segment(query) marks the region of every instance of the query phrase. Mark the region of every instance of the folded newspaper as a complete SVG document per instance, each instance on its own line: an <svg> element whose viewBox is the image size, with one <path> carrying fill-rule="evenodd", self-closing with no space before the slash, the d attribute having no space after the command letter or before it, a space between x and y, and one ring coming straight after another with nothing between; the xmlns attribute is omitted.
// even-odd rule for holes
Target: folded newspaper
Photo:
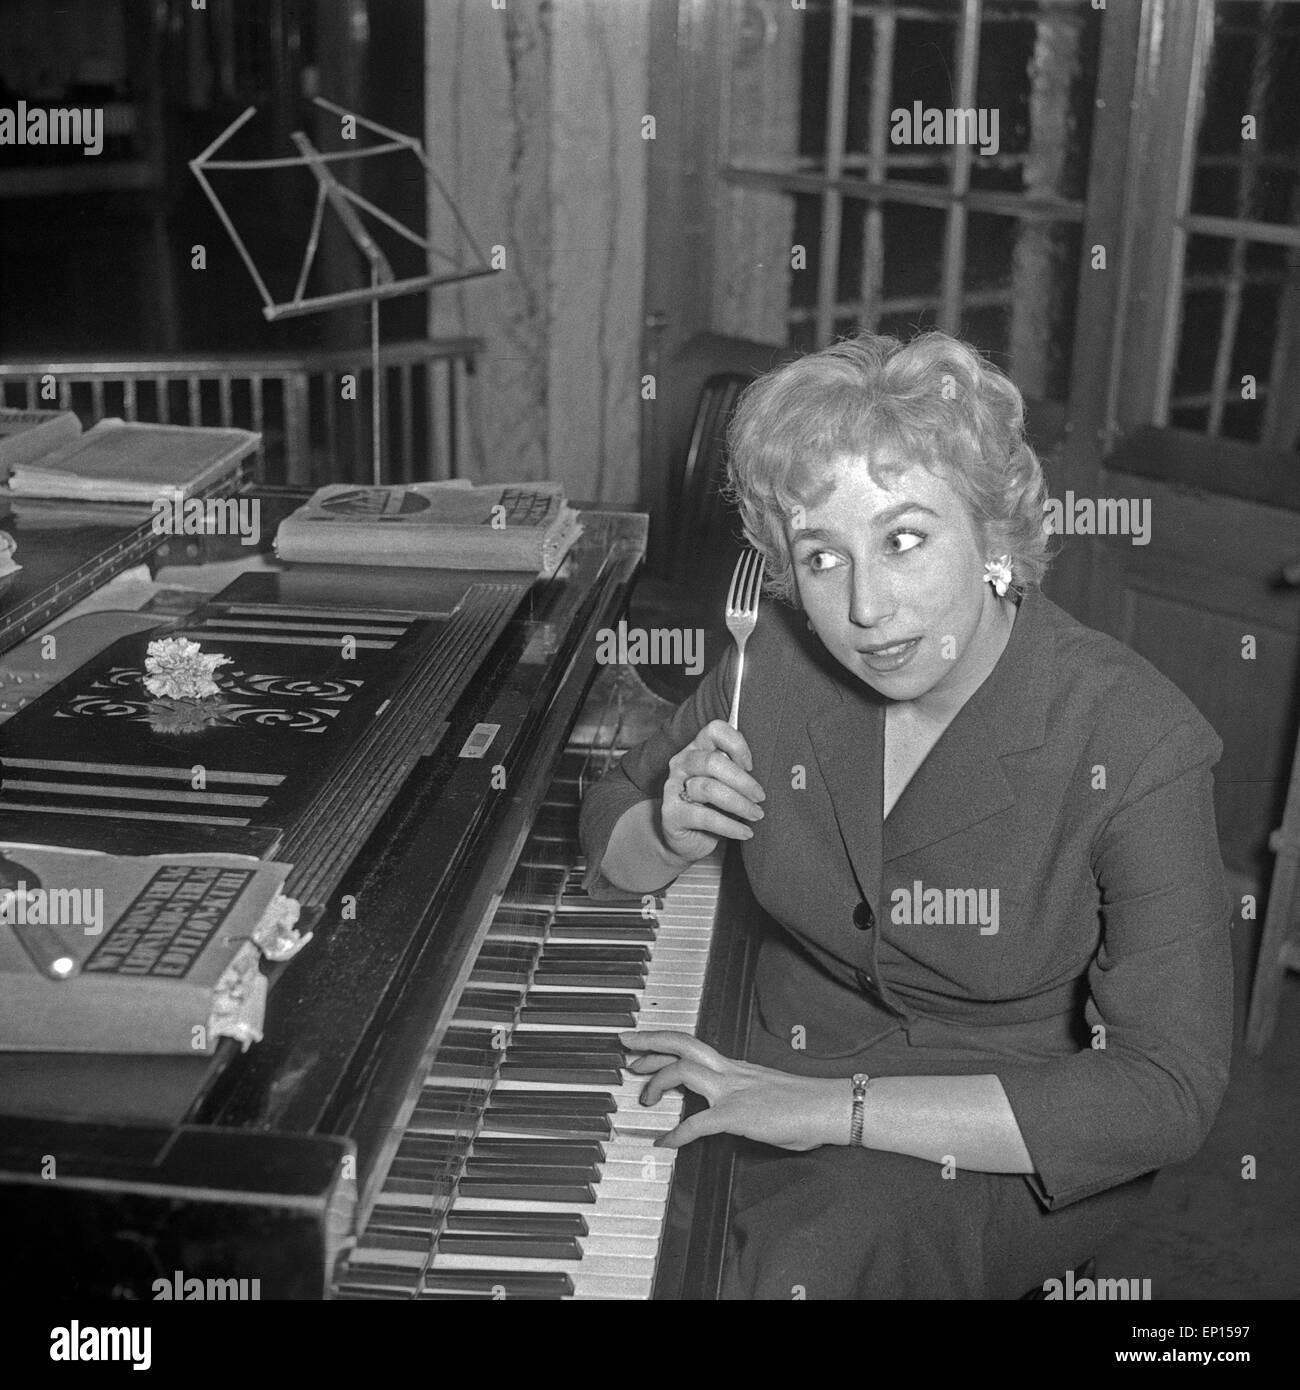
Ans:
<svg viewBox="0 0 1300 1390"><path fill-rule="evenodd" d="M430 568L529 571L549 578L582 532L578 513L567 505L560 483L524 483L475 486L462 479L447 482L371 487L338 484L322 488L280 524L274 547L280 560L321 564L381 565Z"/></svg>
<svg viewBox="0 0 1300 1390"><path fill-rule="evenodd" d="M260 959L288 960L308 939L297 932L298 904L280 892L291 866L230 854L176 854L130 857L56 847L0 841L0 1050L211 1055L221 1037L230 1036L245 1046L261 1039L267 986Z"/></svg>

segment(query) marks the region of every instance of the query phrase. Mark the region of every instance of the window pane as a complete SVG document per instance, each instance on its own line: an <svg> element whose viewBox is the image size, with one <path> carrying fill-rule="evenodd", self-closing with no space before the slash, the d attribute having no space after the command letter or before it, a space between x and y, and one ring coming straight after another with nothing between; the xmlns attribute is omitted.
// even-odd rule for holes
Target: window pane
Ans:
<svg viewBox="0 0 1300 1390"><path fill-rule="evenodd" d="M904 297L931 296L937 305L940 288L946 214L940 210L901 204L888 204L883 211L885 249L883 289L887 301Z"/></svg>
<svg viewBox="0 0 1300 1390"><path fill-rule="evenodd" d="M912 140L895 143L892 137L904 131L893 122L892 112L905 111L911 118L918 103L923 113L927 108L946 109L953 104L952 92L957 61L958 29L961 5L954 5L936 18L899 18L896 22L890 74L891 87L889 103L891 118L888 177L905 181L944 185L950 182L951 150L944 145L920 143L919 132L910 132Z"/></svg>
<svg viewBox="0 0 1300 1390"><path fill-rule="evenodd" d="M1079 199L1084 195L1090 154L1103 14L1084 0L1073 3L1028 3L1023 0L994 0L985 7L980 36L976 107L998 111L998 153L977 155L971 177L971 187Z"/></svg>
<svg viewBox="0 0 1300 1390"><path fill-rule="evenodd" d="M1189 238L1187 264L1202 267L1200 273L1184 275L1176 365L1169 406L1170 424L1242 440L1287 446L1287 440L1271 438L1275 428L1282 429L1300 379L1300 253L1291 248L1200 236Z"/></svg>
<svg viewBox="0 0 1300 1390"><path fill-rule="evenodd" d="M970 213L965 246L966 270L963 285L962 330L987 351L1005 354L1008 370L1026 395L1042 399L1067 399L1082 250L1081 228L1074 223L1033 221L998 215Z"/></svg>
<svg viewBox="0 0 1300 1390"><path fill-rule="evenodd" d="M1215 7L1212 47L1207 64L1198 132L1191 204L1192 213L1294 225L1300 216L1300 175L1297 171L1300 137L1300 5L1267 3L1263 0L1221 0Z"/></svg>

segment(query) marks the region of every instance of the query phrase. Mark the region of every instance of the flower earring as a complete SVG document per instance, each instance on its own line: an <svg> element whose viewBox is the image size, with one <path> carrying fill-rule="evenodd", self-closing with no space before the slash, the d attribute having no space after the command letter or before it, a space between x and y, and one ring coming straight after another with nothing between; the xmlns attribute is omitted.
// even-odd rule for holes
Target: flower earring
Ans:
<svg viewBox="0 0 1300 1390"><path fill-rule="evenodd" d="M1009 555L1004 555L985 562L983 580L991 585L998 597L1004 597L1013 578Z"/></svg>

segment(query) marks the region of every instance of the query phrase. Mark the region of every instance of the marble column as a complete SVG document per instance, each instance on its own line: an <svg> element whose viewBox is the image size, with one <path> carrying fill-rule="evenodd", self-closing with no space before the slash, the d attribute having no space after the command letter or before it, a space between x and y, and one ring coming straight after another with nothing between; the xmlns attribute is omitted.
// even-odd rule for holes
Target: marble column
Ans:
<svg viewBox="0 0 1300 1390"><path fill-rule="evenodd" d="M435 290L430 325L434 334L472 334L487 342L462 404L465 472L476 480L556 478L574 498L626 503L639 495L640 348L644 249L649 0L426 0L426 147L483 251L504 267L497 275ZM454 239L455 230L437 196L431 197L429 223L436 244Z"/></svg>

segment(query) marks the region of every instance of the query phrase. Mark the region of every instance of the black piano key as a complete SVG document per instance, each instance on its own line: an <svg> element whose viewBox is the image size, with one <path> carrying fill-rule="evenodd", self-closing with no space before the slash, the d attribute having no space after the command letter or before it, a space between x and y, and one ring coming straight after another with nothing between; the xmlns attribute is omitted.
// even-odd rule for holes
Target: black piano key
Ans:
<svg viewBox="0 0 1300 1390"><path fill-rule="evenodd" d="M467 1211L454 1209L446 1215L444 1230L462 1233L474 1232L489 1233L531 1233L580 1238L589 1234L589 1225L580 1211L553 1212L520 1210L514 1211Z"/></svg>
<svg viewBox="0 0 1300 1390"><path fill-rule="evenodd" d="M368 1233L375 1230L406 1232L423 1232L430 1236L437 1221L437 1216L432 1208L423 1204L401 1205L386 1205L375 1207L366 1229ZM365 1244L365 1236L360 1243Z"/></svg>
<svg viewBox="0 0 1300 1390"><path fill-rule="evenodd" d="M596 1137L604 1139L612 1138L613 1127L608 1115L582 1115L570 1116L540 1112L490 1113L484 1126L495 1131L577 1138Z"/></svg>
<svg viewBox="0 0 1300 1390"><path fill-rule="evenodd" d="M562 1298L573 1294L573 1282L569 1274L557 1272L539 1272L464 1270L451 1269L426 1272L419 1294L420 1298L470 1296L497 1298L503 1294L507 1298Z"/></svg>
<svg viewBox="0 0 1300 1390"><path fill-rule="evenodd" d="M538 989L529 991L524 1007L539 1011L550 1009L561 1011L579 1009L587 1012L619 1014L636 1009L637 1001L635 996L625 992L612 990L607 992L592 990L580 990L552 993Z"/></svg>
<svg viewBox="0 0 1300 1390"><path fill-rule="evenodd" d="M629 964L648 964L652 954L648 947L634 944L580 944L548 943L540 955L540 964L558 961L602 961Z"/></svg>
<svg viewBox="0 0 1300 1390"><path fill-rule="evenodd" d="M499 1059L500 1053L485 1042L477 1046L445 1046L439 1049L436 1055L439 1061L457 1061L472 1065L484 1065Z"/></svg>
<svg viewBox="0 0 1300 1390"><path fill-rule="evenodd" d="M490 1044L485 1041L485 1034L484 1029L461 1025L453 1025L446 1030L443 1040L443 1047L454 1047L490 1048Z"/></svg>
<svg viewBox="0 0 1300 1390"><path fill-rule="evenodd" d="M470 988L483 988L493 986L504 986L520 991L527 986L532 973L531 967L516 968L492 965L484 966L476 964L472 970L467 983Z"/></svg>
<svg viewBox="0 0 1300 1390"><path fill-rule="evenodd" d="M604 977L611 975L628 975L636 977L639 981L644 979L649 969L648 962L569 958L543 958L534 969L539 981L552 974L559 973L590 975L597 982L593 987L604 987Z"/></svg>
<svg viewBox="0 0 1300 1390"><path fill-rule="evenodd" d="M397 1150L398 1155L430 1162L439 1161L446 1163L461 1161L468 1154L469 1144L467 1139L455 1139L450 1136L434 1135L423 1135L412 1132L403 1135Z"/></svg>
<svg viewBox="0 0 1300 1390"><path fill-rule="evenodd" d="M576 1238L541 1234L474 1233L462 1234L449 1232L440 1237L437 1248L440 1255L489 1255L518 1258L543 1258L578 1261L582 1256L581 1248Z"/></svg>
<svg viewBox="0 0 1300 1390"><path fill-rule="evenodd" d="M389 1195L425 1198L438 1202L445 1202L454 1195L454 1181L445 1175L434 1177L395 1174L391 1172L385 1180L383 1191Z"/></svg>
<svg viewBox="0 0 1300 1390"><path fill-rule="evenodd" d="M407 1129L424 1134L432 1132L448 1132L464 1135L468 1129L473 1128L481 1109L474 1112L474 1118L470 1121L465 1110L428 1107L423 1107L413 1114Z"/></svg>
<svg viewBox="0 0 1300 1390"><path fill-rule="evenodd" d="M524 1023L553 1024L565 1024L583 1026L603 1026L625 1030L635 1030L637 1020L634 1009L630 1008L617 1012L563 1005L552 1008L536 1008L526 1005L520 1012L520 1021Z"/></svg>
<svg viewBox="0 0 1300 1390"><path fill-rule="evenodd" d="M512 994L466 989L461 996L456 1012L457 1020L471 1019L482 1022L511 1024L514 1020L517 996Z"/></svg>
<svg viewBox="0 0 1300 1390"><path fill-rule="evenodd" d="M576 971L571 968L539 972L534 981L535 985L572 987L578 989L589 988L595 984L606 986L613 990L634 991L644 989L646 977L644 973L630 973L623 967L602 967L601 971Z"/></svg>
<svg viewBox="0 0 1300 1390"><path fill-rule="evenodd" d="M614 1037L608 1034L579 1029L568 1030L556 1029L543 1032L530 1032L516 1031L509 1038L507 1053L511 1054L526 1050L544 1051L548 1054L571 1050L577 1052L608 1053L621 1056L624 1050Z"/></svg>
<svg viewBox="0 0 1300 1390"><path fill-rule="evenodd" d="M496 1093L483 1110L489 1119L518 1115L539 1114L584 1115L606 1115L616 1112L617 1104L611 1094L599 1092L511 1092ZM440 1147L435 1144L417 1152L417 1146L423 1141L414 1130L402 1139L399 1152L410 1150L412 1156L432 1158L438 1155L456 1153L457 1149ZM422 1124L435 1116L438 1120L460 1113L447 1102L432 1101L418 1106ZM440 1136L427 1136L435 1140Z"/></svg>
<svg viewBox="0 0 1300 1390"><path fill-rule="evenodd" d="M548 1066L520 1063L504 1063L500 1070L500 1080L505 1081L544 1081L570 1085L584 1083L617 1087L625 1080L619 1067L604 1065L594 1065L576 1066L567 1061Z"/></svg>
<svg viewBox="0 0 1300 1390"><path fill-rule="evenodd" d="M494 1098L485 1109L485 1126L491 1128L504 1119L537 1115L582 1116L598 1117L615 1113L618 1104L611 1095L600 1093L565 1093L565 1096L577 1095L577 1099L536 1100L531 1096L516 1100L517 1093ZM461 1118L461 1112L447 1106L421 1105L419 1119L426 1132L432 1125L446 1125L450 1120ZM435 1149L428 1150L427 1159L454 1151ZM405 1145L417 1133L413 1131L401 1142ZM417 1154L412 1147L411 1156L427 1156Z"/></svg>
<svg viewBox="0 0 1300 1390"><path fill-rule="evenodd" d="M543 1139L520 1137L516 1138L480 1138L473 1143L472 1154L476 1157L502 1158L538 1166L596 1165L604 1161L605 1149L600 1143L588 1141L555 1142Z"/></svg>
<svg viewBox="0 0 1300 1390"><path fill-rule="evenodd" d="M542 1183L558 1187L571 1183L586 1187L601 1181L601 1170L593 1163L589 1166L575 1166L571 1168L538 1168L527 1163L509 1163L495 1162L490 1159L471 1159L459 1179L462 1186L467 1180L488 1183Z"/></svg>
<svg viewBox="0 0 1300 1390"><path fill-rule="evenodd" d="M510 961L521 964L529 963L539 955L536 947L528 943L500 940L487 939L480 946L477 959L480 963L486 960L499 961Z"/></svg>
<svg viewBox="0 0 1300 1390"><path fill-rule="evenodd" d="M491 1081L497 1075L495 1062L490 1065L470 1066L463 1062L431 1062L428 1074L441 1080L464 1079L474 1081Z"/></svg>
<svg viewBox="0 0 1300 1390"><path fill-rule="evenodd" d="M437 1159L424 1158L416 1154L404 1154L400 1152L392 1159L389 1169L389 1179L407 1178L425 1182L445 1182L449 1185L453 1183L461 1167L459 1162L451 1166Z"/></svg>
<svg viewBox="0 0 1300 1390"><path fill-rule="evenodd" d="M428 1078L465 1078L477 1081L490 1082L496 1076L497 1068L496 1063L478 1063L474 1064L452 1060L444 1060L441 1057L429 1066Z"/></svg>
<svg viewBox="0 0 1300 1390"><path fill-rule="evenodd" d="M554 934L574 940L592 940L618 942L654 942L658 936L654 921L627 920L616 924L593 922L590 917L585 916L579 919L566 920L552 928Z"/></svg>
<svg viewBox="0 0 1300 1390"><path fill-rule="evenodd" d="M591 1205L595 1203L595 1193L592 1184L535 1182L479 1177L473 1179L463 1178L458 1186L459 1195L468 1198L486 1198L504 1201L541 1201Z"/></svg>
<svg viewBox="0 0 1300 1390"><path fill-rule="evenodd" d="M559 884L554 890L538 892L520 888L507 888L501 903L510 909L534 912L554 910L559 894Z"/></svg>
<svg viewBox="0 0 1300 1390"><path fill-rule="evenodd" d="M653 913L648 917L640 904L631 904L625 908L576 909L566 901L562 902L555 918L556 925L565 927L584 926L614 929L641 924L653 924Z"/></svg>
<svg viewBox="0 0 1300 1390"><path fill-rule="evenodd" d="M606 1093L570 1090L558 1091L520 1091L499 1089L493 1093L488 1106L488 1113L504 1110L523 1112L602 1114L613 1113L617 1108L617 1103L612 1096Z"/></svg>
<svg viewBox="0 0 1300 1390"><path fill-rule="evenodd" d="M432 1243L432 1231L428 1228L422 1236L416 1232L398 1231L371 1224L359 1243L364 1247L377 1250L403 1251L413 1253L428 1252Z"/></svg>

